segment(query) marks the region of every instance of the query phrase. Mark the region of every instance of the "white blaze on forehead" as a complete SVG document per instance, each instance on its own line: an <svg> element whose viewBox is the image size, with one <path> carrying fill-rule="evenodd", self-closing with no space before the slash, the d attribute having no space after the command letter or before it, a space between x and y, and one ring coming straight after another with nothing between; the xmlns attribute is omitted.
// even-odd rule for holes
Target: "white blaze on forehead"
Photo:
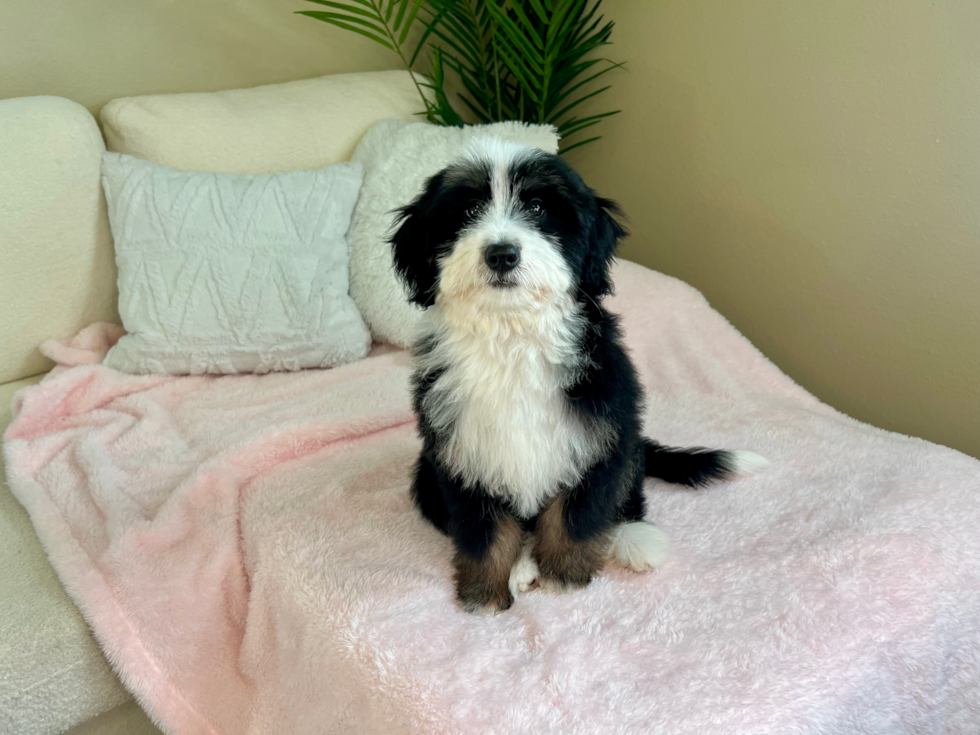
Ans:
<svg viewBox="0 0 980 735"><path fill-rule="evenodd" d="M470 162L488 164L491 177L492 206L497 210L509 210L516 202L516 191L510 174L516 164L534 157L540 151L523 145L493 137L473 140L464 151L464 158Z"/></svg>
<svg viewBox="0 0 980 735"><path fill-rule="evenodd" d="M509 167L511 163L531 157L541 152L536 149L516 143L493 137L485 137L473 141L464 149L463 158L474 163L484 161Z"/></svg>
<svg viewBox="0 0 980 735"><path fill-rule="evenodd" d="M494 162L491 175L492 206L495 212L500 213L511 210L514 204L515 194L509 173L510 166L509 162Z"/></svg>

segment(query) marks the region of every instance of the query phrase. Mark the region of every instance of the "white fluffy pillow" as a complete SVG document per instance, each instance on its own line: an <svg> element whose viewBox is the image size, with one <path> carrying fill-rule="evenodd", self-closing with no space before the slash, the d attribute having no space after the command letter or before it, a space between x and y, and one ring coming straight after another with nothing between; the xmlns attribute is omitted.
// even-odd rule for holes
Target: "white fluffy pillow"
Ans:
<svg viewBox="0 0 980 735"><path fill-rule="evenodd" d="M179 374L257 372L333 366L365 357L370 347L370 335L348 292L348 250L345 237L363 176L360 164L345 163L318 170L251 176L183 171L115 153L104 154L103 178L119 273L119 311L127 334L110 351L103 364L125 372Z"/></svg>
<svg viewBox="0 0 980 735"><path fill-rule="evenodd" d="M424 123L407 123L397 120L386 120L375 125L364 135L351 160L364 166L364 181L348 235L351 248L350 277L351 294L376 340L407 347L415 340L422 310L409 303L404 287L395 274L388 239L392 233L395 209L407 204L419 194L425 180L453 161L472 140L487 137L496 137L555 153L558 147L558 136L552 126L507 122L461 128L439 127Z"/></svg>

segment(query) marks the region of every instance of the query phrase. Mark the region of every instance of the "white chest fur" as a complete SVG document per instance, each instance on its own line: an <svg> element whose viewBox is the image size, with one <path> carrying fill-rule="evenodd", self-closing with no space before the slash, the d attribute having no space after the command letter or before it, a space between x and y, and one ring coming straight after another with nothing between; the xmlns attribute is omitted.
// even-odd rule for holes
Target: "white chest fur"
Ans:
<svg viewBox="0 0 980 735"><path fill-rule="evenodd" d="M582 324L574 312L556 309L554 314L537 312L532 319L502 319L499 314L484 324L457 323L436 307L430 310L430 329L436 340L432 352L419 358L420 369L444 371L425 397L424 409L434 428L442 434L439 459L469 485L479 485L492 494L508 500L520 516L533 517L545 500L574 482L598 454L603 440L569 407L564 390L579 368L578 340Z"/></svg>

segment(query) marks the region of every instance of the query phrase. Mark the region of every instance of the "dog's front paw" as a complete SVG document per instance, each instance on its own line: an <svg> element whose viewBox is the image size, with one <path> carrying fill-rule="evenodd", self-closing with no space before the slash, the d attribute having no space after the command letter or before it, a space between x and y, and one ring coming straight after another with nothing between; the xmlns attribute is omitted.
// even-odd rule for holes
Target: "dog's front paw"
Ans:
<svg viewBox="0 0 980 735"><path fill-rule="evenodd" d="M567 519L564 511L565 497L557 495L539 515L536 523L534 545L532 556L542 574L538 581L544 589L557 592L569 592L586 587L602 569L607 557L610 540L608 532L595 533L584 538L575 538L569 532Z"/></svg>
<svg viewBox="0 0 980 735"><path fill-rule="evenodd" d="M481 617L494 617L506 611L511 606L513 601L506 603L506 607L501 607L496 603L485 604L469 603L464 604L464 610L468 613Z"/></svg>
<svg viewBox="0 0 980 735"><path fill-rule="evenodd" d="M486 588L480 590L457 588L457 598L465 611L469 613L488 617L497 615L507 610L513 605L514 597L508 589L494 592Z"/></svg>
<svg viewBox="0 0 980 735"><path fill-rule="evenodd" d="M536 563L531 557L529 548L525 548L521 556L515 564L511 571L508 586L510 593L515 597L537 587L540 573Z"/></svg>
<svg viewBox="0 0 980 735"><path fill-rule="evenodd" d="M465 611L486 616L498 614L510 608L515 600L509 588L507 577L489 573L485 565L467 562L461 555L457 560L457 568L455 578L457 598Z"/></svg>
<svg viewBox="0 0 980 735"><path fill-rule="evenodd" d="M552 594L560 595L569 594L585 588L591 581L591 579L584 581L580 579L572 579L565 577L547 576L542 574L538 581L537 587L543 591Z"/></svg>
<svg viewBox="0 0 980 735"><path fill-rule="evenodd" d="M600 567L593 560L571 553L566 556L543 555L537 557L536 562L539 569L538 585L542 590L556 594L567 594L584 588L589 585Z"/></svg>

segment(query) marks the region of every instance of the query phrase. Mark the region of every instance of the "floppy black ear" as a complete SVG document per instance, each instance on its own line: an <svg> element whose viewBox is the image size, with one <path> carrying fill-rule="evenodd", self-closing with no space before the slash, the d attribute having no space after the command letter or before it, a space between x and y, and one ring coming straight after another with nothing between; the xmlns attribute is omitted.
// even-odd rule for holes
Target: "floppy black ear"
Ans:
<svg viewBox="0 0 980 735"><path fill-rule="evenodd" d="M581 289L590 296L597 297L610 293L612 289L609 279L609 268L616 251L619 240L627 235L627 229L616 219L623 215L617 203L612 200L596 197L595 201L596 209L594 213L587 251L583 265Z"/></svg>
<svg viewBox="0 0 980 735"><path fill-rule="evenodd" d="M395 270L406 285L410 301L424 308L434 304L437 273L437 266L434 249L430 242L428 220L430 212L440 189L442 175L438 174L428 180L421 195L410 204L398 210L396 221L398 228L390 240Z"/></svg>

